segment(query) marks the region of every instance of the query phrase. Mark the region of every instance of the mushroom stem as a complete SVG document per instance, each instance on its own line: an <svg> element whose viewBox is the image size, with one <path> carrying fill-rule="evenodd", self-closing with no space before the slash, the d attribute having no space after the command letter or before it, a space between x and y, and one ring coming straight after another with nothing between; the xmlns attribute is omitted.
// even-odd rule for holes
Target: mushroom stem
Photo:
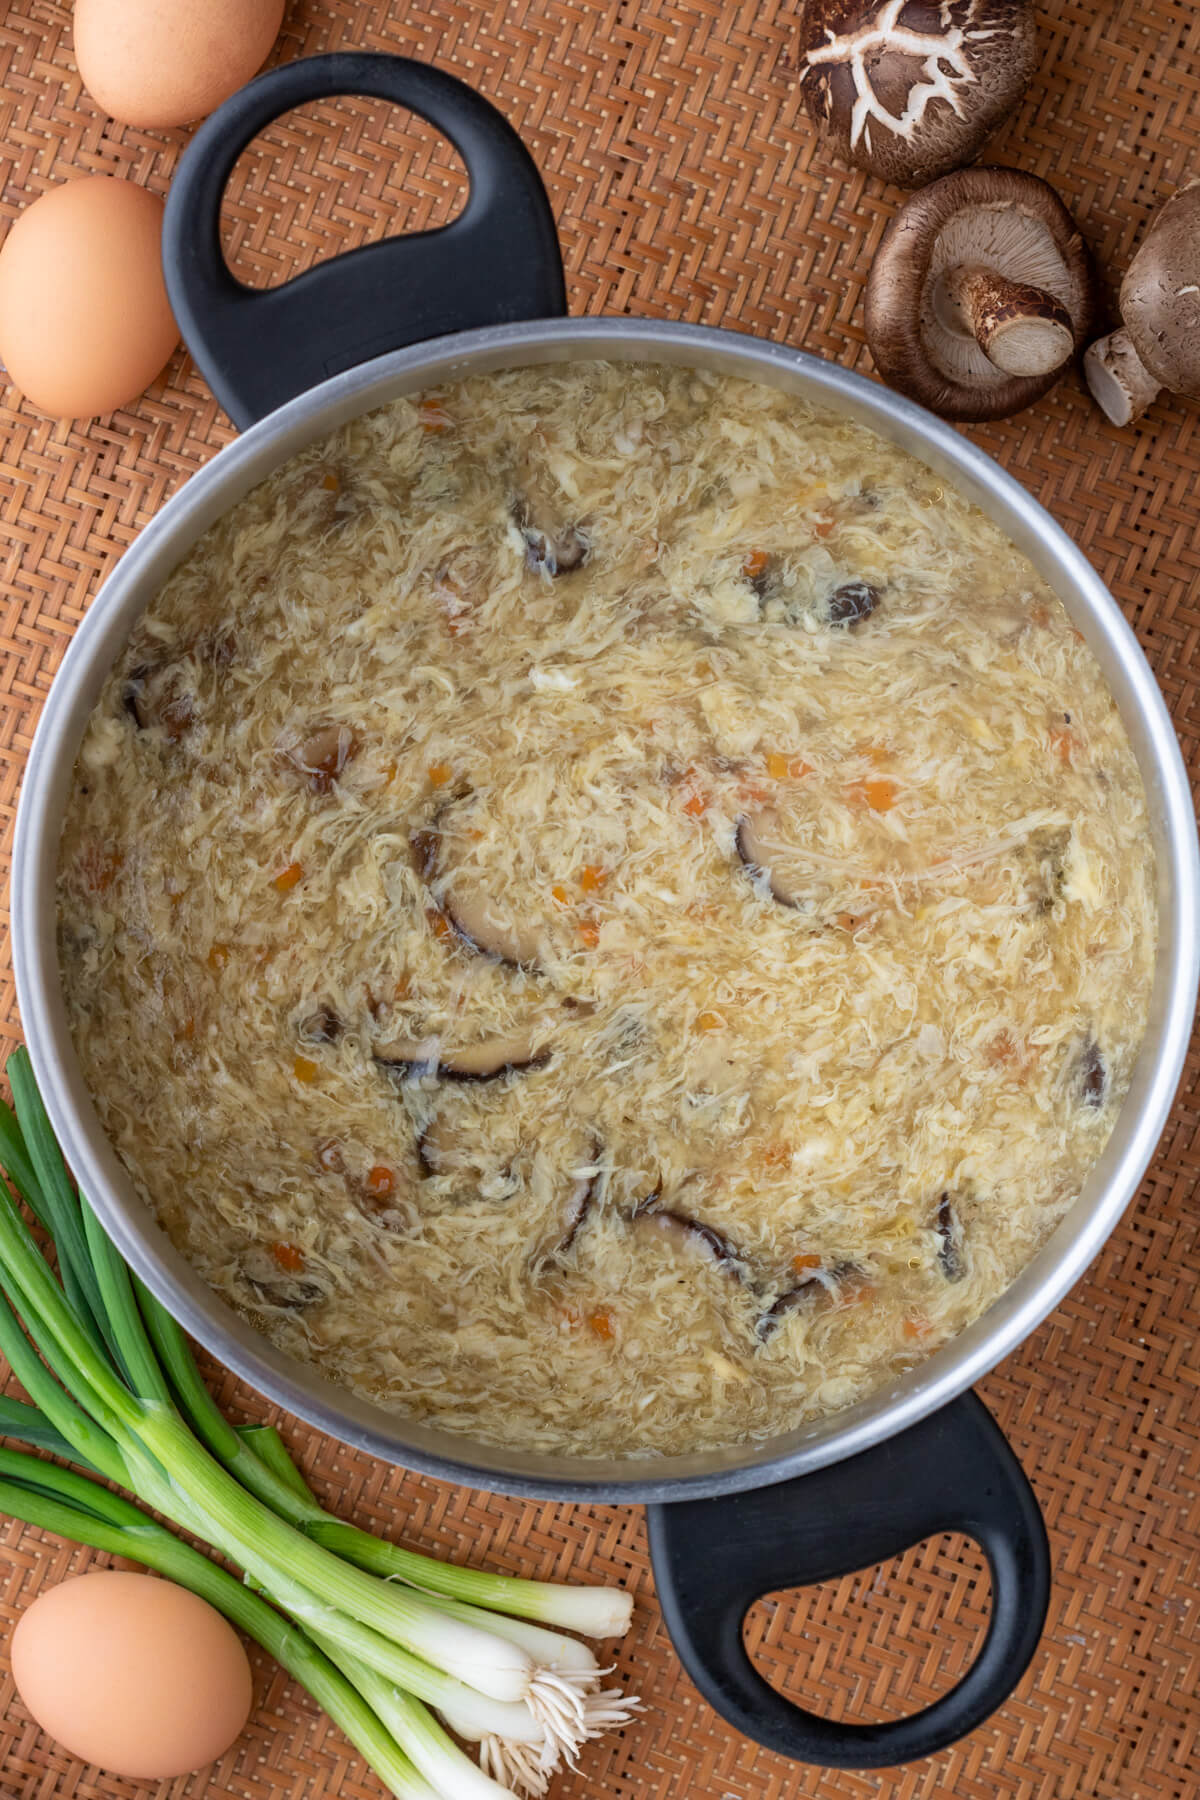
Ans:
<svg viewBox="0 0 1200 1800"><path fill-rule="evenodd" d="M1117 426L1127 425L1142 417L1164 385L1149 372L1140 358L1126 329L1121 328L1090 345L1084 356L1084 373L1091 393L1110 421Z"/></svg>
<svg viewBox="0 0 1200 1800"><path fill-rule="evenodd" d="M1070 311L1053 295L1032 285L1013 281L986 266L961 264L947 268L939 281L932 299L942 325L959 336L972 336L992 365L1010 375L1033 377L1047 374L1069 361L1075 347Z"/></svg>

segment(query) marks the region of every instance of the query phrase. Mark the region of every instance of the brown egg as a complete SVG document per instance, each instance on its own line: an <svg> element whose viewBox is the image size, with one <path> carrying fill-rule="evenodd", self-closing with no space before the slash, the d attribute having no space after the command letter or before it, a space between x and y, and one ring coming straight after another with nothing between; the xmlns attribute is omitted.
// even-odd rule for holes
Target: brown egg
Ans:
<svg viewBox="0 0 1200 1800"><path fill-rule="evenodd" d="M286 0L75 0L74 45L79 73L89 93L114 119L140 127L171 127L191 122L212 111L255 74L268 55L280 28Z"/></svg>
<svg viewBox="0 0 1200 1800"><path fill-rule="evenodd" d="M42 1593L20 1618L11 1641L12 1674L21 1698L40 1727L72 1754L111 1773L143 1780L165 1779L199 1770L222 1755L243 1731L252 1705L252 1682L246 1654L236 1633L220 1614L190 1591L158 1577L107 1570L72 1578Z"/></svg>
<svg viewBox="0 0 1200 1800"><path fill-rule="evenodd" d="M83 418L109 412L139 396L158 374L180 337L167 298L161 264L162 201L133 182L106 176L85 176L48 191L21 214L0 247L0 355L12 381L37 409L54 417Z"/></svg>

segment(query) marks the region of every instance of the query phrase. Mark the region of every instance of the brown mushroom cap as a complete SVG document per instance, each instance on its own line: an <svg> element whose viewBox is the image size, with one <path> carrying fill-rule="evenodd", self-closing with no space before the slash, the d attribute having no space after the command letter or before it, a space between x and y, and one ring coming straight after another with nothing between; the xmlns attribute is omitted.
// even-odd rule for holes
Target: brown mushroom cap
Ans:
<svg viewBox="0 0 1200 1800"><path fill-rule="evenodd" d="M1087 342L1096 321L1097 285L1088 250L1058 196L1039 178L1010 169L986 167L946 175L911 198L887 227L871 270L866 293L866 332L875 363L887 383L946 418L975 421L1005 417L1033 403L1053 386L1070 356ZM1013 308L999 324L1029 328L1036 352L1061 339L1059 357L1013 357L1018 334L1010 330L1005 357L998 360L994 341L998 317L996 294ZM957 312L964 284L978 302L965 325ZM974 281L963 284L954 279L958 271L970 271ZM1019 375L1009 372L1014 364L1041 371ZM998 277L989 298L988 270Z"/></svg>
<svg viewBox="0 0 1200 1800"><path fill-rule="evenodd" d="M1193 180L1162 206L1125 274L1120 293L1121 318L1145 367L1171 392L1195 395L1200 391L1200 180Z"/></svg>
<svg viewBox="0 0 1200 1800"><path fill-rule="evenodd" d="M1155 217L1122 282L1119 304L1124 327L1089 347L1084 369L1094 396L1113 423L1126 424L1141 416L1161 389L1200 398L1200 179L1194 179L1168 200Z"/></svg>
<svg viewBox="0 0 1200 1800"><path fill-rule="evenodd" d="M805 0L798 27L803 98L811 119L829 135L841 158L898 185L917 186L973 161L986 139L1017 106L1036 67L1036 20L1030 0Z"/></svg>

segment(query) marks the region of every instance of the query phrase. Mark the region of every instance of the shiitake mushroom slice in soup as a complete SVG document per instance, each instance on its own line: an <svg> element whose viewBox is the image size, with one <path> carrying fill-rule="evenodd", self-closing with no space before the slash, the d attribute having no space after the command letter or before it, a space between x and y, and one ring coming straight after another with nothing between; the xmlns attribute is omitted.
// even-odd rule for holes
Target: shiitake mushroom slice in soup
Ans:
<svg viewBox="0 0 1200 1800"><path fill-rule="evenodd" d="M603 1170L601 1166L602 1148L598 1140L592 1140L588 1162L579 1164L567 1174L568 1186L561 1216L561 1226L558 1238L552 1249L552 1254L561 1257L571 1250L595 1203L603 1178Z"/></svg>
<svg viewBox="0 0 1200 1800"><path fill-rule="evenodd" d="M960 1210L950 1192L943 1192L939 1198L936 1216L936 1228L939 1239L938 1264L947 1282L957 1282L963 1279L967 1272L964 1235Z"/></svg>
<svg viewBox="0 0 1200 1800"><path fill-rule="evenodd" d="M795 910L812 911L816 897L812 867L793 849L789 849L782 839L782 823L776 811L765 809L755 814L745 814L738 820L734 841L738 858L750 877L764 882L772 898L780 905Z"/></svg>
<svg viewBox="0 0 1200 1800"><path fill-rule="evenodd" d="M760 1315L755 1323L755 1334L760 1342L767 1343L790 1314L802 1308L814 1307L827 1292L826 1286L815 1271L805 1274L793 1285L780 1293Z"/></svg>
<svg viewBox="0 0 1200 1800"><path fill-rule="evenodd" d="M744 556L741 566L741 572L761 604L770 598L780 587L782 574L779 558L771 553L763 550L752 550Z"/></svg>
<svg viewBox="0 0 1200 1800"><path fill-rule="evenodd" d="M746 1260L726 1235L707 1223L673 1207L663 1206L659 1193L653 1193L635 1204L627 1216L630 1227L643 1234L652 1233L663 1235L673 1244L713 1265L736 1280L748 1280L748 1266Z"/></svg>
<svg viewBox="0 0 1200 1800"><path fill-rule="evenodd" d="M529 1255L529 1268L535 1279L545 1267L561 1260L572 1247L589 1214L603 1178L599 1140L581 1136L545 1147L521 1140L519 1123L509 1114L499 1131L497 1115L455 1103L440 1108L419 1132L415 1153L426 1190L455 1208L476 1203L506 1204L519 1196L544 1208L545 1222L537 1248ZM428 1211L428 1202L417 1196L421 1211Z"/></svg>
<svg viewBox="0 0 1200 1800"><path fill-rule="evenodd" d="M843 584L833 591L827 602L828 619L832 626L853 630L876 612L883 596L878 588L863 580L854 580Z"/></svg>
<svg viewBox="0 0 1200 1800"><path fill-rule="evenodd" d="M512 1074L540 1068L550 1061L550 1047L538 1043L531 1032L493 1036L459 1048L447 1050L434 1038L423 1040L398 1040L373 1056L374 1064L394 1080L403 1081L429 1076L460 1083L482 1083Z"/></svg>
<svg viewBox="0 0 1200 1800"><path fill-rule="evenodd" d="M441 911L461 942L481 954L515 969L537 971L541 946L540 937L533 925L517 916L515 909L498 901L488 890L485 881L465 857L456 864L453 858L454 801L437 811L431 824L414 832L409 841L415 869L434 891Z"/></svg>
<svg viewBox="0 0 1200 1800"><path fill-rule="evenodd" d="M540 943L537 933L519 921L513 912L497 903L478 882L465 875L456 880L443 894L442 910L460 940L471 948L513 968L531 971L538 969Z"/></svg>
<svg viewBox="0 0 1200 1800"><path fill-rule="evenodd" d="M360 747L358 733L349 724L325 722L305 729L301 732L286 738L280 745L280 755L284 762L305 778L311 791L316 794L328 794Z"/></svg>
<svg viewBox="0 0 1200 1800"><path fill-rule="evenodd" d="M518 495L511 501L511 514L524 540L526 561L530 570L553 578L571 573L584 566L591 554L591 538L575 523L548 525L540 515L535 518L533 504L524 495Z"/></svg>
<svg viewBox="0 0 1200 1800"><path fill-rule="evenodd" d="M453 1210L469 1205L508 1203L523 1185L520 1153L510 1155L492 1142L487 1120L469 1119L441 1110L421 1129L416 1141L416 1157L421 1180L415 1203L423 1214L430 1210L430 1193L439 1196L438 1205L448 1204Z"/></svg>
<svg viewBox="0 0 1200 1800"><path fill-rule="evenodd" d="M326 1284L306 1270L303 1256L290 1245L251 1244L245 1249L240 1259L239 1271L253 1305L286 1312L302 1312L326 1298Z"/></svg>
<svg viewBox="0 0 1200 1800"><path fill-rule="evenodd" d="M466 1179L477 1184L501 1166L511 1169L515 1156L496 1144L493 1119L467 1116L461 1111L439 1104L439 1109L422 1127L416 1138L416 1158L421 1177L428 1179L449 1178Z"/></svg>
<svg viewBox="0 0 1200 1800"><path fill-rule="evenodd" d="M1098 1110L1104 1106L1108 1091L1109 1073L1105 1056L1098 1043L1089 1037L1079 1052L1077 1066L1077 1078L1083 1106Z"/></svg>
<svg viewBox="0 0 1200 1800"><path fill-rule="evenodd" d="M322 1002L300 1018L297 1030L301 1041L307 1044L333 1044L340 1040L345 1030L345 1022L330 1003Z"/></svg>
<svg viewBox="0 0 1200 1800"><path fill-rule="evenodd" d="M768 1342L787 1318L794 1312L814 1309L820 1304L837 1298L839 1288L853 1278L862 1276L859 1267L851 1261L842 1260L828 1270L818 1267L802 1272L798 1280L778 1293L774 1300L759 1316L755 1325L755 1335L760 1344Z"/></svg>
<svg viewBox="0 0 1200 1800"><path fill-rule="evenodd" d="M178 743L195 722L196 712L195 698L184 683L181 664L140 664L130 671L122 687L122 706L139 731L148 731L157 727L170 743Z"/></svg>
<svg viewBox="0 0 1200 1800"><path fill-rule="evenodd" d="M576 1138L562 1158L562 1174L554 1183L553 1216L546 1235L530 1257L530 1268L535 1278L545 1270L558 1266L575 1248L581 1232L593 1212L604 1185L603 1147L599 1139L593 1136L589 1139Z"/></svg>
<svg viewBox="0 0 1200 1800"><path fill-rule="evenodd" d="M438 1113L422 1127L416 1138L416 1152L420 1173L426 1177L448 1174L455 1168L461 1146L461 1134L444 1113Z"/></svg>

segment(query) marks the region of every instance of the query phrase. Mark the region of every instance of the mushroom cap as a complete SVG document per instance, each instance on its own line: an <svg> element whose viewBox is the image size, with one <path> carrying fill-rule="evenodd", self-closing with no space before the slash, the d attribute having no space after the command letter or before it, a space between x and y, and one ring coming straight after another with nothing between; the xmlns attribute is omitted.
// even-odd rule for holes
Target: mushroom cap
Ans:
<svg viewBox="0 0 1200 1800"><path fill-rule="evenodd" d="M1122 322L1145 369L1169 392L1200 396L1200 179L1192 180L1162 206L1127 270L1119 293Z"/></svg>
<svg viewBox="0 0 1200 1800"><path fill-rule="evenodd" d="M810 118L830 136L841 157L855 166L903 186L917 186L973 161L986 139L1018 104L1036 67L1036 24L1031 0L807 0L801 11L799 49L803 98Z"/></svg>
<svg viewBox="0 0 1200 1800"><path fill-rule="evenodd" d="M1087 247L1058 196L1041 178L1006 168L984 167L947 175L909 199L885 231L870 273L866 294L866 334L876 365L887 383L945 418L975 421L1005 417L1033 403L1053 386L1063 372L1062 366L1032 377L1007 374L989 361L974 339L950 330L939 306L941 276L952 267L989 267L1014 282L1042 290L1064 304L1070 316L1076 353L1091 338L1096 321L1098 286Z"/></svg>

